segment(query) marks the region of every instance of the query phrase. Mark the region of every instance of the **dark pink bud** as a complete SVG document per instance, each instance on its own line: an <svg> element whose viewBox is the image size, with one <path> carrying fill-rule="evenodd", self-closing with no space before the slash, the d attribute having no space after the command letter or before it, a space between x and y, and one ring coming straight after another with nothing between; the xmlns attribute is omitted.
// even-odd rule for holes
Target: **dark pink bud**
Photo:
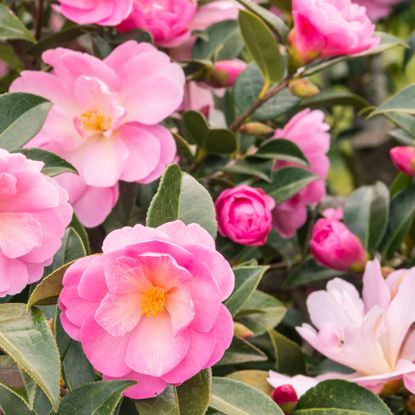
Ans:
<svg viewBox="0 0 415 415"><path fill-rule="evenodd" d="M231 87L239 76L246 68L247 64L240 60L234 59L236 60L225 60L216 62L213 66L212 70L209 74L206 82L210 85L218 88Z"/></svg>
<svg viewBox="0 0 415 415"><path fill-rule="evenodd" d="M396 168L405 174L411 176L415 176L415 148L408 146L398 146L390 149L390 156Z"/></svg>
<svg viewBox="0 0 415 415"><path fill-rule="evenodd" d="M297 403L298 401L298 397L295 389L289 384L285 384L287 385L282 385L278 387L273 391L272 396L273 400L279 405L287 404L292 403Z"/></svg>

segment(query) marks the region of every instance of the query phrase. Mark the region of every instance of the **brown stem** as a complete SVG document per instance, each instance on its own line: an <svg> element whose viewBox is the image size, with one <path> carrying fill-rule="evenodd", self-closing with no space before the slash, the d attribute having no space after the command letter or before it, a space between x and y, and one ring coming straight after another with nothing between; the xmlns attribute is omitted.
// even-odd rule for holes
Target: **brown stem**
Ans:
<svg viewBox="0 0 415 415"><path fill-rule="evenodd" d="M41 36L42 28L42 23L44 8L44 0L38 0L38 5L36 13L35 30L35 36L36 40L40 40Z"/></svg>
<svg viewBox="0 0 415 415"><path fill-rule="evenodd" d="M257 109L259 108L270 99L276 95L288 86L288 79L285 79L282 81L268 92L263 98L258 98L258 100L249 108L234 121L230 127L231 131L238 131L240 128L249 117L254 114Z"/></svg>

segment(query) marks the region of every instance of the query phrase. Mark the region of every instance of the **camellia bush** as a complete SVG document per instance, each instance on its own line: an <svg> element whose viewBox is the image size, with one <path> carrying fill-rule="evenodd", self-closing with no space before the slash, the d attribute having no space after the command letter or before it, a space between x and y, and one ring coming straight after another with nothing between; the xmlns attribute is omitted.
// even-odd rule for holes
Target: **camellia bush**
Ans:
<svg viewBox="0 0 415 415"><path fill-rule="evenodd" d="M415 415L415 105L415 3L409 0L2 0L0 10L0 415Z"/></svg>

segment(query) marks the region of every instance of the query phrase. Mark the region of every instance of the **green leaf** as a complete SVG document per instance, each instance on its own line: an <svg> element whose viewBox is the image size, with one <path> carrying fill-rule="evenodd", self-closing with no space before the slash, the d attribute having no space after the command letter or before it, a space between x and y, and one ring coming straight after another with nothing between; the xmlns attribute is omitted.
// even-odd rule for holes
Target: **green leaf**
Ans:
<svg viewBox="0 0 415 415"><path fill-rule="evenodd" d="M414 100L415 88L415 84L411 84L403 89L393 96L378 108L369 115L372 117L376 115L385 114L391 112L395 112L414 115L415 113L415 104Z"/></svg>
<svg viewBox="0 0 415 415"><path fill-rule="evenodd" d="M315 387L306 392L300 399L296 407L293 415L392 415L392 413L384 402L377 396L365 388L343 380L329 380L320 383Z"/></svg>
<svg viewBox="0 0 415 415"><path fill-rule="evenodd" d="M140 415L153 415L157 414L170 415L204 415L207 410L209 401L212 379L210 370L204 370L194 377L176 388L170 385L158 398L143 400L139 400L135 402L136 407Z"/></svg>
<svg viewBox="0 0 415 415"><path fill-rule="evenodd" d="M23 154L29 159L43 162L44 164L42 171L45 175L50 176L55 176L64 173L78 173L74 166L59 156L53 153L43 150L34 148L32 149L19 149L18 152Z"/></svg>
<svg viewBox="0 0 415 415"><path fill-rule="evenodd" d="M260 6L250 0L236 0L241 4L248 10L249 10L253 13L259 17L277 34L284 40L287 38L289 30L282 19L275 14Z"/></svg>
<svg viewBox="0 0 415 415"><path fill-rule="evenodd" d="M234 337L230 347L225 353L223 357L217 364L217 366L221 366L234 365L252 362L263 362L269 360L265 353L255 346L248 341L244 339L238 337Z"/></svg>
<svg viewBox="0 0 415 415"><path fill-rule="evenodd" d="M57 415L112 415L122 397L122 393L130 386L134 384L134 382L126 381L101 381L88 384L81 387L66 395L62 401Z"/></svg>
<svg viewBox="0 0 415 415"><path fill-rule="evenodd" d="M296 343L274 330L268 330L268 334L271 340L274 352L276 363L276 368L279 373L284 373L290 375L295 375L305 373L305 361L303 353L300 347Z"/></svg>
<svg viewBox="0 0 415 415"><path fill-rule="evenodd" d="M7 304L0 304L0 346L18 365L23 370L28 374L45 393L55 409L59 406L60 392L59 386L60 372L59 353L48 323L44 315L40 310L36 309L27 310L26 304L9 303Z"/></svg>
<svg viewBox="0 0 415 415"><path fill-rule="evenodd" d="M284 281L283 286L284 288L289 289L297 287L302 285L306 285L312 282L333 278L336 276L340 276L344 275L344 272L329 269L318 264L313 258L310 258L304 262L301 267L294 272Z"/></svg>
<svg viewBox="0 0 415 415"><path fill-rule="evenodd" d="M375 55L397 46L401 46L406 47L407 45L402 39L386 33L379 32L375 32L375 35L381 37L381 42L377 47L368 49L367 51L358 54L352 55L346 55L331 59L311 65L307 67L303 74L305 76L309 76L321 71L331 66L341 62L363 57Z"/></svg>
<svg viewBox="0 0 415 415"><path fill-rule="evenodd" d="M234 97L234 102L236 115L240 115L244 112L256 102L264 84L264 78L256 63L251 63L247 68L237 79L233 87ZM277 117L284 114L297 107L301 100L290 92L287 88L282 91L262 105L253 115L251 119L258 121L264 121L273 120Z"/></svg>
<svg viewBox="0 0 415 415"><path fill-rule="evenodd" d="M274 297L258 290L257 289L249 299L237 316L237 320L247 327L256 335L264 334L268 329L272 329L280 323L284 316L287 310L283 303L282 303Z"/></svg>
<svg viewBox="0 0 415 415"><path fill-rule="evenodd" d="M364 98L347 90L345 91L328 90L322 92L311 98L303 99L301 102L301 108L330 108L336 105L347 106L349 105L354 107L355 109L359 110L370 106L370 103Z"/></svg>
<svg viewBox="0 0 415 415"><path fill-rule="evenodd" d="M389 191L383 182L378 182L372 186L364 186L356 190L348 199L346 203L344 215L344 221L347 226L355 235L359 237L368 252L374 252L379 245L386 231L389 217Z"/></svg>
<svg viewBox="0 0 415 415"><path fill-rule="evenodd" d="M0 95L0 147L10 151L15 150L23 146L35 136L41 129L52 105L51 103L43 98L34 95L22 93L8 93Z"/></svg>
<svg viewBox="0 0 415 415"><path fill-rule="evenodd" d="M278 44L269 28L259 17L249 11L241 10L239 14L239 23L241 32L245 43L248 49L264 76L266 89L272 83L277 83L282 79L285 73L285 64L281 55Z"/></svg>
<svg viewBox="0 0 415 415"><path fill-rule="evenodd" d="M12 391L8 388L1 384L0 385L0 407L4 414L5 415L38 415L33 411L31 411L22 399L22 398L17 395Z"/></svg>
<svg viewBox="0 0 415 415"><path fill-rule="evenodd" d="M233 59L239 56L243 48L243 43L237 22L233 20L226 20L212 25L200 34L192 50L192 58L198 60L222 60Z"/></svg>
<svg viewBox="0 0 415 415"><path fill-rule="evenodd" d="M276 160L282 160L292 162L308 166L308 161L306 157L300 148L293 142L289 140L283 139L272 139L260 147L256 153L255 152L255 157Z"/></svg>
<svg viewBox="0 0 415 415"><path fill-rule="evenodd" d="M228 309L232 314L234 316L242 309L244 305L255 291L264 274L269 267L267 266L245 266L241 267L234 268L235 280L235 288L232 294L225 303Z"/></svg>
<svg viewBox="0 0 415 415"><path fill-rule="evenodd" d="M206 119L201 113L194 111L188 111L183 114L183 121L187 136L202 149L203 149L209 154L231 154L236 150L237 144L236 137L230 130L224 129L212 129L210 128Z"/></svg>
<svg viewBox="0 0 415 415"><path fill-rule="evenodd" d="M28 41L32 43L37 43L31 32L27 30L23 23L11 11L7 6L0 4L0 41L11 40L24 40Z"/></svg>
<svg viewBox="0 0 415 415"><path fill-rule="evenodd" d="M274 198L277 204L279 204L289 199L295 195L310 183L316 179L315 175L307 170L301 168L291 167L285 167L273 173L272 184L263 186L270 196Z"/></svg>
<svg viewBox="0 0 415 415"><path fill-rule="evenodd" d="M187 224L197 223L203 227L215 238L217 231L216 214L213 202L209 193L199 182L187 173L182 173L180 169L177 165L171 165L167 169L160 182L159 188L150 205L147 215L147 226L157 227L164 223L179 219Z"/></svg>
<svg viewBox="0 0 415 415"><path fill-rule="evenodd" d="M271 398L260 391L244 383L232 379L213 377L212 394L209 406L226 415L283 415L281 409L273 402Z"/></svg>
<svg viewBox="0 0 415 415"><path fill-rule="evenodd" d="M146 224L151 227L157 227L167 222L173 221L177 219L179 215L179 200L181 189L181 181L182 173L179 166L175 164L169 165L160 181L158 190L151 202L147 215Z"/></svg>
<svg viewBox="0 0 415 415"><path fill-rule="evenodd" d="M224 173L225 172L250 176L251 179L256 177L268 183L271 183L271 177L273 162L272 160L268 160L264 161L259 159L255 157L248 157L244 160L238 161L237 163L231 166L223 168Z"/></svg>
<svg viewBox="0 0 415 415"><path fill-rule="evenodd" d="M274 388L267 381L269 374L267 371L257 370L244 370L240 371L234 372L225 377L236 380L251 386L263 392L269 396L272 394Z"/></svg>
<svg viewBox="0 0 415 415"><path fill-rule="evenodd" d="M409 231L415 215L415 184L413 184L404 190L398 193L391 201L388 227L381 245L383 255L386 259L390 259L393 255L400 247L407 234Z"/></svg>

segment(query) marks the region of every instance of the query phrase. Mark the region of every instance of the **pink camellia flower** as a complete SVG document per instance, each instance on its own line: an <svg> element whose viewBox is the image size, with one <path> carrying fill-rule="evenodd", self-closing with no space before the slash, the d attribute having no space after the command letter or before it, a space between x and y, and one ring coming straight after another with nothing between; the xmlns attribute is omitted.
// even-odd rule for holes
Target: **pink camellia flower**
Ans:
<svg viewBox="0 0 415 415"><path fill-rule="evenodd" d="M185 225L181 220L162 225L156 229L138 225L114 231L108 235L103 244L103 255L96 255L83 258L74 263L66 272L63 279L63 287L58 303L61 310L61 321L66 332L74 339L81 342L85 354L96 370L102 372L105 379L119 379L134 380L138 383L126 390L125 395L135 399L155 397L163 391L169 384L178 385L219 361L232 341L234 327L231 315L222 303L232 292L234 285L234 275L227 261L216 251L213 238L197 224Z"/></svg>
<svg viewBox="0 0 415 415"><path fill-rule="evenodd" d="M328 219L324 218L318 220L313 227L311 242L311 252L318 262L328 267L335 269L344 271L349 270L358 272L364 268L367 260L367 256L365 251L359 238L355 235L341 222L335 219Z"/></svg>
<svg viewBox="0 0 415 415"><path fill-rule="evenodd" d="M380 19L388 16L391 11L392 7L403 0L355 0L355 3L359 4L366 7L368 16L374 21L376 21Z"/></svg>
<svg viewBox="0 0 415 415"><path fill-rule="evenodd" d="M98 24L104 26L114 26L122 22L131 13L134 0L59 0L60 6L56 8L67 18L79 24Z"/></svg>
<svg viewBox="0 0 415 415"><path fill-rule="evenodd" d="M240 185L222 192L216 201L215 205L217 214L219 232L223 237L228 237L235 242L244 245L258 246L265 243L272 228L272 219L271 212L275 205L274 199L266 194L262 189L244 185Z"/></svg>
<svg viewBox="0 0 415 415"><path fill-rule="evenodd" d="M66 173L55 177L54 178L60 185L66 189L69 195L69 201L81 222L88 228L93 228L103 223L106 218L118 201L119 193L119 187L118 183L111 187L96 187L86 185L82 178L76 174Z"/></svg>
<svg viewBox="0 0 415 415"><path fill-rule="evenodd" d="M160 177L165 168L175 158L176 146L171 133L159 123L175 111L183 100L185 78L183 71L177 64L171 63L169 57L149 44L130 41L118 47L103 61L87 54L60 48L43 53L43 61L53 67L52 73L36 71L24 71L11 87L11 91L20 91L33 93L51 100L54 104L40 133L29 143L29 147L40 147L58 154L76 167L83 181L87 186L107 188L106 196L113 200L113 192L107 189L116 186L119 180L131 182L148 183ZM112 205L108 199L105 205Z"/></svg>
<svg viewBox="0 0 415 415"><path fill-rule="evenodd" d="M375 27L367 16L365 8L354 3L350 0L292 0L293 10L294 28L290 35L290 41L303 65L319 57L324 58L329 58L334 56L355 54L373 48L379 44L381 38L373 37Z"/></svg>
<svg viewBox="0 0 415 415"><path fill-rule="evenodd" d="M206 86L202 84L192 81L188 81L185 88L185 93L182 105L180 109L183 111L194 110L203 113L208 120L211 113L214 108L214 100L212 90Z"/></svg>
<svg viewBox="0 0 415 415"><path fill-rule="evenodd" d="M322 380L338 378L355 382L377 393L381 393L384 387L401 378L405 386L411 393L415 393L415 309L413 305L413 293L415 289L415 268L398 270L383 278L379 261L375 260L367 264L363 280L363 293L361 298L358 291L352 284L337 278L329 282L326 290L314 292L308 297L307 306L313 326L306 324L296 329L304 339L321 354L332 360L353 370L353 374L330 373L314 378L303 376L289 377L270 371L269 382L275 387L286 383L292 384L300 396Z"/></svg>
<svg viewBox="0 0 415 415"><path fill-rule="evenodd" d="M306 222L307 216L307 206L319 203L325 195L325 182L329 168L329 160L326 155L330 146L330 134L328 133L329 127L324 121L324 113L318 110L311 111L310 109L306 109L294 116L283 129L278 129L273 137L278 138L282 138L290 140L296 144L301 149L308 160L309 164L309 170L319 178L309 184L296 195L292 198L276 207L273 212L273 223L280 235L286 238L292 237L299 228ZM279 161L275 164L274 169L280 169L287 166L297 166L293 163Z"/></svg>
<svg viewBox="0 0 415 415"><path fill-rule="evenodd" d="M233 60L228 60L218 61L214 63L211 73L208 76L207 83L213 87L218 88L231 87L242 72L246 69L247 63L238 59Z"/></svg>
<svg viewBox="0 0 415 415"><path fill-rule="evenodd" d="M21 154L11 154L0 148L0 297L17 294L23 290L27 284L35 282L41 278L45 267L51 264L53 257L61 245L61 239L72 216L72 209L68 202L68 196L65 190L55 183L55 181L41 173L44 163L30 160Z"/></svg>
<svg viewBox="0 0 415 415"><path fill-rule="evenodd" d="M397 169L403 173L410 176L415 176L415 147L405 146L398 146L390 149L390 156L392 161Z"/></svg>
<svg viewBox="0 0 415 415"><path fill-rule="evenodd" d="M156 44L163 47L173 47L181 44L190 38L191 33L189 29L191 21L195 15L197 8L196 0L134 0L133 10L129 17L118 26L119 31L128 31L136 29L141 29L151 33Z"/></svg>

